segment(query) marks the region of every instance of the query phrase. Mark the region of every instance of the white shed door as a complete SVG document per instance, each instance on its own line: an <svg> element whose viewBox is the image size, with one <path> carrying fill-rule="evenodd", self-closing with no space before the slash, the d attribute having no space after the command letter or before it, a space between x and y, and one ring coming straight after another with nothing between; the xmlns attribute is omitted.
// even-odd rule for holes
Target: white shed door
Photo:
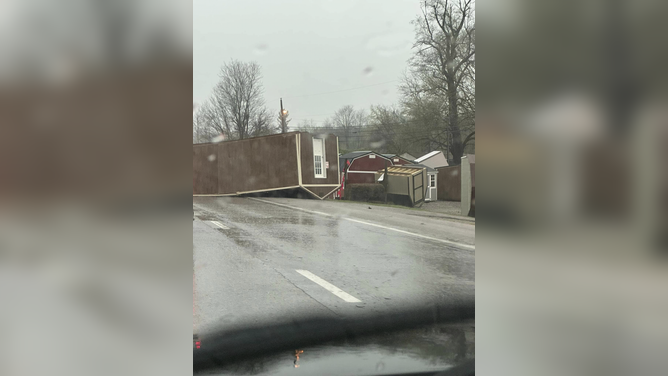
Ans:
<svg viewBox="0 0 668 376"><path fill-rule="evenodd" d="M326 172L324 158L324 148L323 139L313 138L313 144L314 166L314 174L316 178L326 178Z"/></svg>
<svg viewBox="0 0 668 376"><path fill-rule="evenodd" d="M436 201L437 199L437 175L435 174L429 174L428 177L428 182L429 186L427 190L426 201Z"/></svg>

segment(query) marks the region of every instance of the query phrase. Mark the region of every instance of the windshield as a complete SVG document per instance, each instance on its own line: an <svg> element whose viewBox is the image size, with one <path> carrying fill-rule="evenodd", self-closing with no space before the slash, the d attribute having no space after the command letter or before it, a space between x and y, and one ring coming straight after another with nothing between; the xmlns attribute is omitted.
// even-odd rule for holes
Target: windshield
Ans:
<svg viewBox="0 0 668 376"><path fill-rule="evenodd" d="M207 335L282 322L299 323L314 317L344 319L378 317L413 309L474 300L475 212L475 22L473 1L415 0L399 1L301 1L193 1L193 350L207 350ZM404 333L375 333L370 337L300 347L218 370L220 374L314 372L324 366L348 374L444 370L474 357L474 321L451 324L430 324Z"/></svg>

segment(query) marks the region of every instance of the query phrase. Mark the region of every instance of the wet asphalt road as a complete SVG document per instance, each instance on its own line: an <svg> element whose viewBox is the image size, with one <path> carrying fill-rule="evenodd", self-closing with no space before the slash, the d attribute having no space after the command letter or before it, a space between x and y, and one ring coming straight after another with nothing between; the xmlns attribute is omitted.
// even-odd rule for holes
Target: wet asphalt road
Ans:
<svg viewBox="0 0 668 376"><path fill-rule="evenodd" d="M369 209L366 205L326 201L268 198L196 198L192 201L196 218L193 224L193 290L194 333L201 333L221 327L225 329L283 318L298 319L312 314L342 316L391 311L397 308L474 296L474 252L475 226L470 223L427 217L415 210L381 207Z"/></svg>

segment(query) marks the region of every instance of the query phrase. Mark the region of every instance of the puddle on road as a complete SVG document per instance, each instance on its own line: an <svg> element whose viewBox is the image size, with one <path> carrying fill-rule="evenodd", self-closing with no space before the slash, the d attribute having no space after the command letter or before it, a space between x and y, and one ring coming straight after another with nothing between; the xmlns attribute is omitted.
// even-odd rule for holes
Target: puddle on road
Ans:
<svg viewBox="0 0 668 376"><path fill-rule="evenodd" d="M251 249L252 242L237 235L232 234L228 234L228 238L229 238L234 241L237 245L246 249Z"/></svg>
<svg viewBox="0 0 668 376"><path fill-rule="evenodd" d="M253 225L285 225L287 224L303 226L315 226L316 224L314 219L306 216L301 216L297 217L245 217L233 218L234 222Z"/></svg>
<svg viewBox="0 0 668 376"><path fill-rule="evenodd" d="M194 210L195 217L200 220L203 221L211 221L218 220L217 216L209 212L205 211L198 210Z"/></svg>
<svg viewBox="0 0 668 376"><path fill-rule="evenodd" d="M253 217L234 217L230 218L234 223L247 224L256 226L277 225L285 225L287 224L303 226L316 226L315 219L304 216L296 217L265 217L255 216ZM207 213L200 213L196 212L195 217L203 221L220 221L219 217L213 214Z"/></svg>

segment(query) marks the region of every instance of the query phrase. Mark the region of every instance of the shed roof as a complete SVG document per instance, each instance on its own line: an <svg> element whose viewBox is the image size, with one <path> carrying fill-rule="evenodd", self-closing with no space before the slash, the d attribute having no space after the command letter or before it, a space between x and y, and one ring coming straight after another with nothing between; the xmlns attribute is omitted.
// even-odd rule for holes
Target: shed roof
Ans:
<svg viewBox="0 0 668 376"><path fill-rule="evenodd" d="M439 153L441 153L441 151L433 151L431 152L426 154L416 159L415 162L419 163L436 155Z"/></svg>
<svg viewBox="0 0 668 376"><path fill-rule="evenodd" d="M406 164L408 165L404 165L404 167L411 167L426 168L428 173L438 173L438 170L435 169L421 164Z"/></svg>
<svg viewBox="0 0 668 376"><path fill-rule="evenodd" d="M404 157L403 155L393 154L380 154L383 156L389 159L393 159L397 158L398 159L402 159L409 162L414 162L414 160L409 158Z"/></svg>
<svg viewBox="0 0 668 376"><path fill-rule="evenodd" d="M388 166L387 169L388 174L398 175L402 175L411 176L419 173L422 171L423 167L416 167L396 166ZM383 170L379 170L380 173L384 173L384 168Z"/></svg>
<svg viewBox="0 0 668 376"><path fill-rule="evenodd" d="M363 155L373 153L372 151L353 151L355 152L350 152L340 156L340 158L347 159L353 159Z"/></svg>

